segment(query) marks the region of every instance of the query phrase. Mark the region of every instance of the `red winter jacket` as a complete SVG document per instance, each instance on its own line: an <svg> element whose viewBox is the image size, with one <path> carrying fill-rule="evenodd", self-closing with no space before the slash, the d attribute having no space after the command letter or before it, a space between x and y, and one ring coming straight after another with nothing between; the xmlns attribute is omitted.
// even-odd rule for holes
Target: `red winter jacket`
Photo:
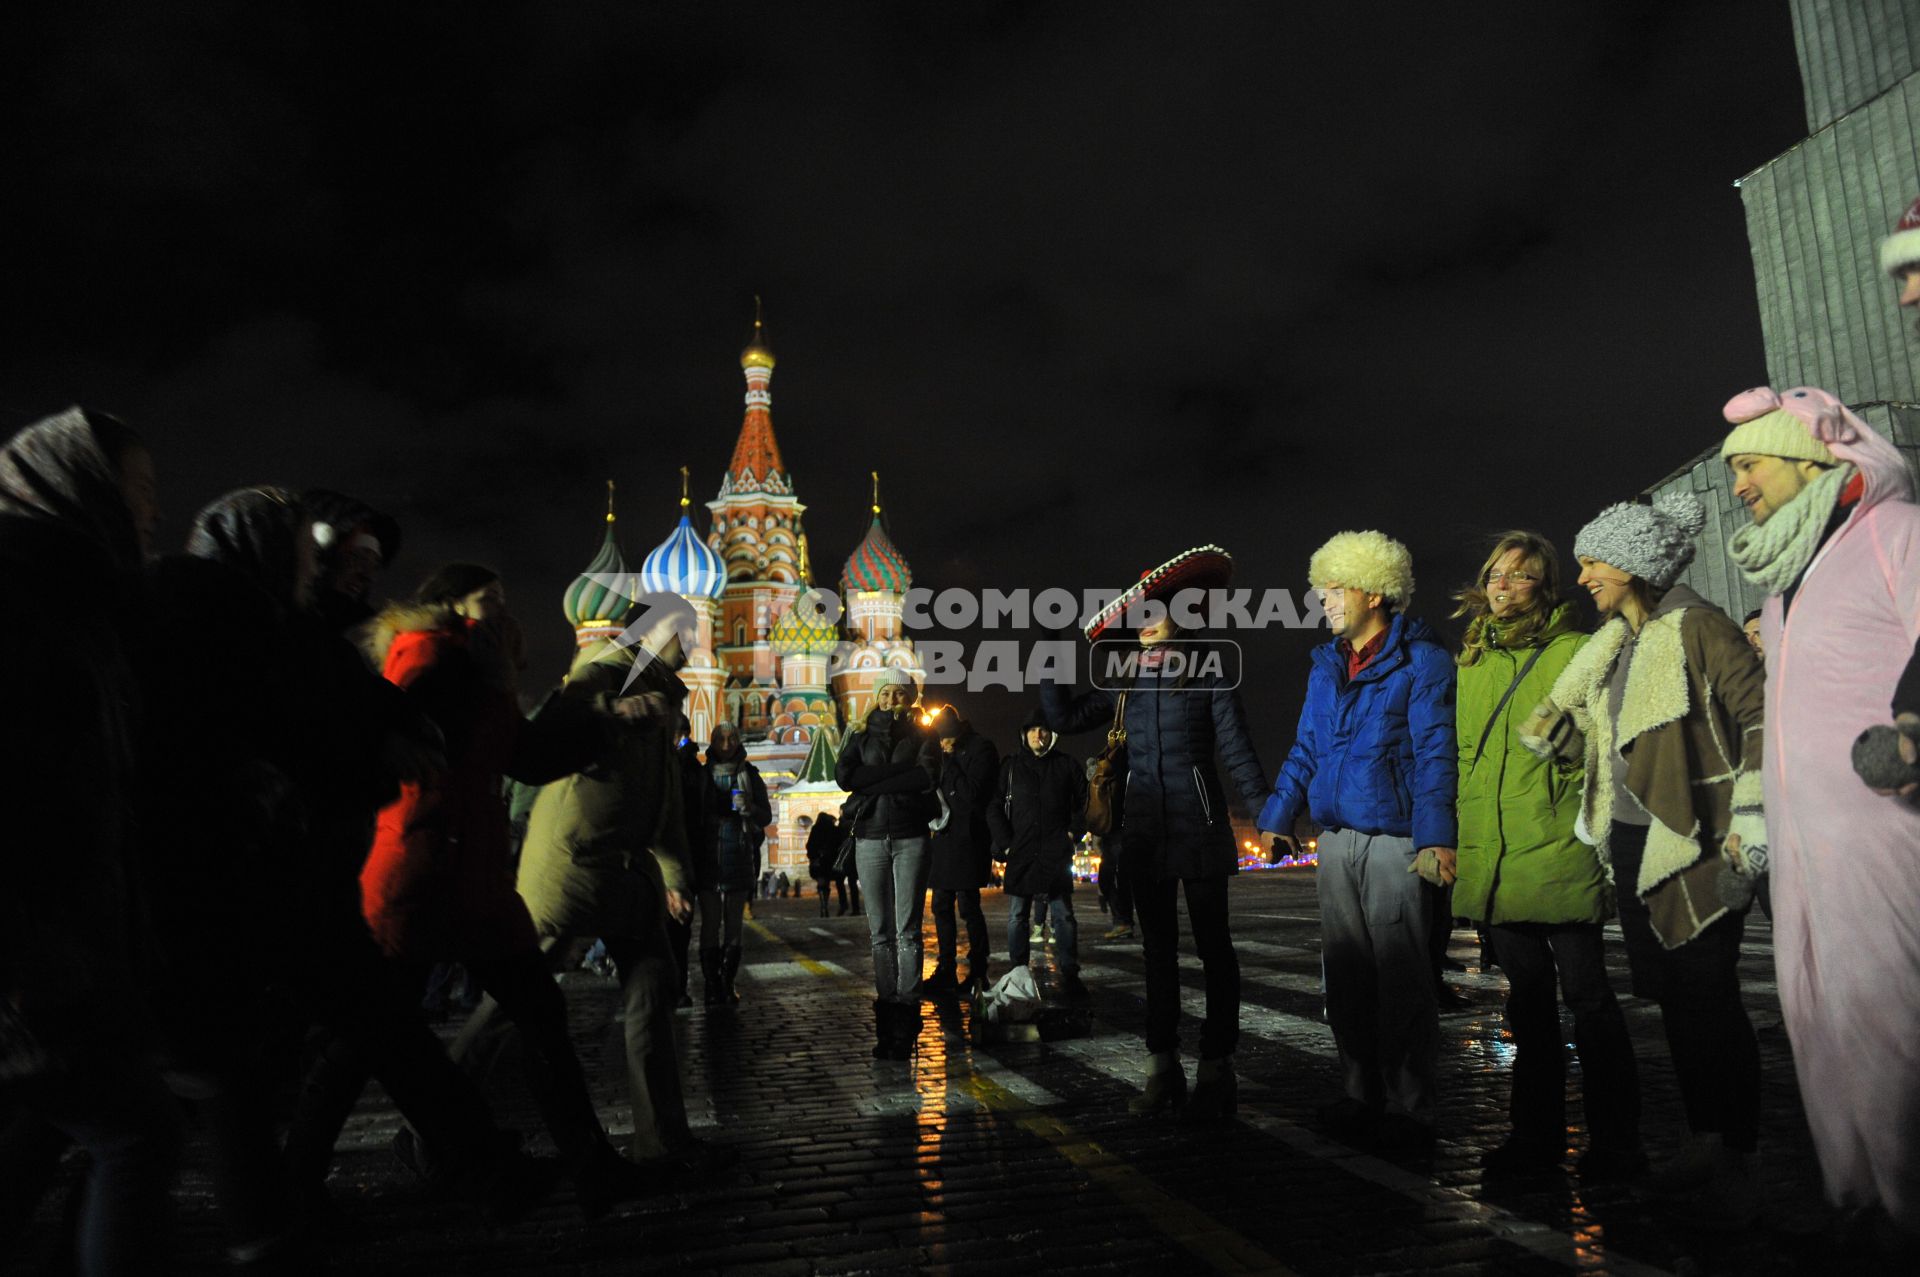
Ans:
<svg viewBox="0 0 1920 1277"><path fill-rule="evenodd" d="M448 769L428 781L403 783L399 799L379 812L373 844L361 875L363 910L374 937L389 955L422 961L493 959L537 950L537 937L529 912L516 891L501 775L539 784L574 771L599 746L600 726L572 717L537 726L522 717L511 693L485 681L468 651L469 622L444 609L406 606L389 609L374 630L374 652L386 678L408 692L445 733Z"/></svg>

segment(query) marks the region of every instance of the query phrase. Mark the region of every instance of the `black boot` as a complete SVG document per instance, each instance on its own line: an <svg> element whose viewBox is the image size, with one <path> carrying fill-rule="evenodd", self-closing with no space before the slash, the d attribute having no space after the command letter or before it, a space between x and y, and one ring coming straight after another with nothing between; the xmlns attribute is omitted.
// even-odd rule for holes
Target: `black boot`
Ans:
<svg viewBox="0 0 1920 1277"><path fill-rule="evenodd" d="M822 890L819 897L819 917L824 918L829 917L828 902L828 894Z"/></svg>
<svg viewBox="0 0 1920 1277"><path fill-rule="evenodd" d="M919 995L922 1000L931 1001L954 993L958 987L955 974L955 969L950 963L940 962L932 973L921 981Z"/></svg>
<svg viewBox="0 0 1920 1277"><path fill-rule="evenodd" d="M721 958L722 998L728 1005L737 1005L741 999L736 987L736 979L743 956L743 947L737 943L726 946Z"/></svg>
<svg viewBox="0 0 1920 1277"><path fill-rule="evenodd" d="M721 950L717 947L703 947L700 951L700 956L703 978L703 1005L710 1007L718 1005L722 999L721 982Z"/></svg>
<svg viewBox="0 0 1920 1277"><path fill-rule="evenodd" d="M1147 1115L1182 1108L1187 1100L1187 1082L1176 1052L1156 1053L1150 1057L1148 1080L1142 1094L1131 1098L1127 1105L1128 1112L1135 1115Z"/></svg>
<svg viewBox="0 0 1920 1277"><path fill-rule="evenodd" d="M891 1044L891 1059L903 1061L909 1060L915 1050L922 1025L922 1014L918 1003L895 1004L895 1032Z"/></svg>
<svg viewBox="0 0 1920 1277"><path fill-rule="evenodd" d="M1181 1113L1182 1121L1191 1124L1223 1123L1232 1119L1237 1108L1237 1081L1229 1056L1217 1059L1200 1061L1194 1087Z"/></svg>
<svg viewBox="0 0 1920 1277"><path fill-rule="evenodd" d="M893 1058L893 1042L896 1032L896 1004L877 998L873 1004L875 1027L875 1043L871 1056L876 1060L885 1060Z"/></svg>

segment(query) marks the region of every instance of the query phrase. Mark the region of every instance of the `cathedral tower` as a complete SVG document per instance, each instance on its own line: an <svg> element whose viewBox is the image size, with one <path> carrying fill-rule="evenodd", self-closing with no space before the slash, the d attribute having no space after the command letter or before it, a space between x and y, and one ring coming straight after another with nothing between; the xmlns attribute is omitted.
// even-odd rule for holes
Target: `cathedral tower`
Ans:
<svg viewBox="0 0 1920 1277"><path fill-rule="evenodd" d="M725 583L722 589L714 651L724 682L724 710L750 740L763 737L778 713L778 655L769 641L772 627L803 587L806 549L800 517L805 507L796 499L773 432L769 386L775 364L757 299L753 335L739 357L746 384L744 421L716 499L707 503L712 516L708 545L724 566Z"/></svg>

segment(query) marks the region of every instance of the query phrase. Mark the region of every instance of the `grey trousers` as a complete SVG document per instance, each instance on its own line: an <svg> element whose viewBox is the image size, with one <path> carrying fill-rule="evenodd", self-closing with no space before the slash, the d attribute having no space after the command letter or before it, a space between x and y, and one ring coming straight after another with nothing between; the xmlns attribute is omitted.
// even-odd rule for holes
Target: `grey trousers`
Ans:
<svg viewBox="0 0 1920 1277"><path fill-rule="evenodd" d="M1316 882L1323 932L1323 956L1327 1014L1339 1051L1347 1094L1373 1107L1431 1123L1435 1104L1434 1081L1439 1035L1434 980L1428 953L1430 916L1421 878L1409 871L1416 851L1410 838L1330 830L1319 836Z"/></svg>
<svg viewBox="0 0 1920 1277"><path fill-rule="evenodd" d="M635 1162L661 1158L686 1147L690 1139L673 1033L673 1014L678 995L678 969L662 915L659 925L642 927L647 936L603 937L621 983L629 1097L634 1130L626 1153ZM495 1070L517 1029L490 995L476 1008L450 1049L451 1057L471 1076L483 1081ZM549 934L540 939L541 948L553 970L569 970L576 966L587 938Z"/></svg>
<svg viewBox="0 0 1920 1277"><path fill-rule="evenodd" d="M881 1001L916 1001L923 963L922 919L931 860L927 837L912 838L856 839L855 853L859 880L865 894L865 910L870 932L876 994Z"/></svg>

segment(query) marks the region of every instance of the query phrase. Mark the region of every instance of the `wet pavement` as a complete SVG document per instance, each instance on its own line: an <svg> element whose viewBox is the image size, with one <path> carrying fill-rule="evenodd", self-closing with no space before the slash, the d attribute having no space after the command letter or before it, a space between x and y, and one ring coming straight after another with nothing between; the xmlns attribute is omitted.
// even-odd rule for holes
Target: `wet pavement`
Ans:
<svg viewBox="0 0 1920 1277"><path fill-rule="evenodd" d="M1470 1005L1443 1014L1439 1138L1430 1154L1380 1157L1345 1146L1316 1129L1314 1111L1339 1091L1333 1041L1319 1014L1319 932L1311 869L1244 874L1233 887L1234 929L1244 980L1238 1121L1206 1131L1124 1112L1144 1078L1139 940L1100 941L1108 925L1089 886L1077 892L1083 977L1094 994L1082 1037L976 1046L966 1006L927 1015L913 1063L871 1061L870 963L863 918L819 916L814 897L755 903L738 1007L680 1011L682 1064L695 1131L739 1150L734 1168L583 1223L565 1187L523 1222L489 1230L456 1208L427 1200L389 1150L399 1119L375 1087L344 1135L332 1188L345 1223L332 1244L335 1272L601 1274L687 1270L733 1274L970 1273L1736 1273L1863 1271L1823 1251L1824 1208L1775 996L1767 923L1755 913L1741 968L1766 1070L1760 1173L1768 1200L1762 1223L1736 1234L1709 1234L1690 1224L1684 1204L1660 1203L1626 1185L1584 1186L1566 1169L1490 1181L1478 1159L1504 1138L1511 1046L1502 1032L1500 975L1481 971L1473 933L1457 931L1451 953L1469 969L1449 977ZM617 997L612 982L585 971L564 976L578 1043L608 1129L627 1130ZM1685 1130L1655 1006L1622 997L1643 1074L1646 1142L1656 1163L1678 1147ZM202 1264L216 1266L219 1242L201 1152L194 1150L179 1195L185 1240ZM1198 961L1183 957L1183 1045L1190 1074L1202 1000ZM502 1082L494 1100L520 1130L539 1131L527 1102ZM1005 955L1005 901L996 891L985 897L996 950ZM1570 1064L1572 1152L1583 1146L1577 1062ZM1609 955L1617 992L1629 986L1616 930ZM1043 989L1054 983L1050 946L1035 951Z"/></svg>

